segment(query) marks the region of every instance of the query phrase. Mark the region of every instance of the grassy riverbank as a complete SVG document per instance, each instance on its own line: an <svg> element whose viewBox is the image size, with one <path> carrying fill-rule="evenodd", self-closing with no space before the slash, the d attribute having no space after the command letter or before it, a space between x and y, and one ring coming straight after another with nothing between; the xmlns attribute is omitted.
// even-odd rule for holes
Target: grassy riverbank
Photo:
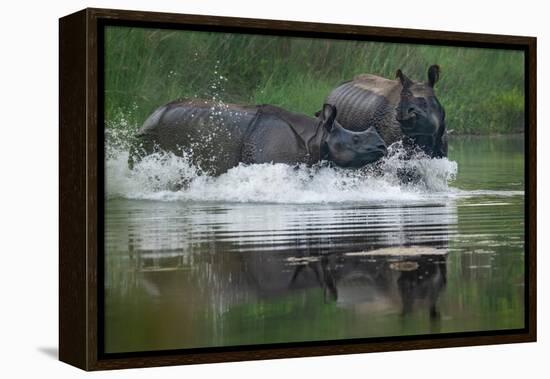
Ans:
<svg viewBox="0 0 550 379"><path fill-rule="evenodd" d="M399 67L414 80L425 80L428 66L437 62L442 68L441 80L436 86L437 96L446 109L448 128L459 134L501 134L523 132L524 99L523 52L500 50L312 39L235 34L225 34L117 27L109 27L106 33L105 74L105 105L108 127L116 127L122 117L131 127L137 127L159 105L178 98L187 97L214 98L233 103L270 103L310 115L320 108L326 95L338 84L360 73L371 73L392 78Z"/></svg>

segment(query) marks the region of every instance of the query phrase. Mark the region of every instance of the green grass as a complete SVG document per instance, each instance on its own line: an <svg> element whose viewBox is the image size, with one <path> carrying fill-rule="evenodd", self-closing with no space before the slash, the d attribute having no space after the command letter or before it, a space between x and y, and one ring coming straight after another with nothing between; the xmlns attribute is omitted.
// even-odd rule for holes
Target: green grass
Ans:
<svg viewBox="0 0 550 379"><path fill-rule="evenodd" d="M155 108L176 98L218 98L226 102L239 103L269 103L311 115L320 108L326 95L340 83L362 73L370 73L392 78L399 67L414 80L425 80L428 66L437 62L442 70L440 82L436 86L436 94L446 110L448 128L463 134L513 133L523 131L524 97L524 67L523 52L489 49L446 47L419 45L235 34L228 34L120 27L108 27L105 36L105 101L107 127L117 127L121 118L134 128L138 127Z"/></svg>

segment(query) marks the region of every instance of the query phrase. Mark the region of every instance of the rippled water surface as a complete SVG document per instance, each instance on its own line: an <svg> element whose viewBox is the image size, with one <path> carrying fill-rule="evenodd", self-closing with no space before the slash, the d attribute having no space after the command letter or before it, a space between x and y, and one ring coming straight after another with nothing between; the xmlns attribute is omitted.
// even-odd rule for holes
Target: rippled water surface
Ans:
<svg viewBox="0 0 550 379"><path fill-rule="evenodd" d="M115 157L107 162L107 196L105 211L105 352L120 352L426 334L523 328L524 324L524 206L523 137L452 138L449 160L414 163L427 179L420 185L406 186L398 183L391 174L392 163L371 177L323 168L316 171L273 165L237 168L219 178L197 177L177 192L169 185L183 174L195 175L192 168L177 160L145 163L138 173L129 174Z"/></svg>

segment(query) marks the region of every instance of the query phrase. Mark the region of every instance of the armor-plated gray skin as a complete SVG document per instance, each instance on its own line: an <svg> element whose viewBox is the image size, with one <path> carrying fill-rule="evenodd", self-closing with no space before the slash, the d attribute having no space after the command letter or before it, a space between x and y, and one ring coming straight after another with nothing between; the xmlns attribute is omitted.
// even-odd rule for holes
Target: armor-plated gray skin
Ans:
<svg viewBox="0 0 550 379"><path fill-rule="evenodd" d="M248 106L215 103L203 100L190 101L176 101L160 107L147 119L137 135L140 148L134 150L133 155L138 159L157 150L172 152L177 155L189 154L194 162L210 175L218 175L241 163L259 163L314 164L322 160L329 160L342 167L360 167L380 159L386 152L386 145L373 127L362 132L347 131L335 121L337 113L335 107L326 104L320 114L319 118L313 118L270 105Z"/></svg>
<svg viewBox="0 0 550 379"><path fill-rule="evenodd" d="M256 106L223 105L203 100L192 100L190 101L175 101L162 106L155 110L146 120L137 135L139 149L135 148L131 156L131 166L142 157L159 150L170 152L180 156L185 153L190 154L194 162L203 169L215 175L222 173L235 166L241 161L241 149L248 127L255 118L257 111Z"/></svg>
<svg viewBox="0 0 550 379"><path fill-rule="evenodd" d="M413 82L398 69L396 81L369 74L364 74L357 76L351 81L345 82L332 91L325 101L338 109L337 121L348 130L360 131L372 126L376 128L387 145L403 139L406 146L417 145L429 155L433 157L442 157L447 156L447 135L445 125L445 111L435 96L434 87L439 78L439 66L433 64L428 70L428 79L427 83Z"/></svg>

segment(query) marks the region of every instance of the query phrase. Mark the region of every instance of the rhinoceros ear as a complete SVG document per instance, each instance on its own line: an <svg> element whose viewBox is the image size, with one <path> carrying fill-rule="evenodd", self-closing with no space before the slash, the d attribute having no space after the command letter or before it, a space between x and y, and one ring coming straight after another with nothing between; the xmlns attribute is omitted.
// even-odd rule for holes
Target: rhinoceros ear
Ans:
<svg viewBox="0 0 550 379"><path fill-rule="evenodd" d="M409 88L412 83L412 81L400 70L402 69L398 69L396 73L396 76L400 81L403 88Z"/></svg>
<svg viewBox="0 0 550 379"><path fill-rule="evenodd" d="M321 119L325 128L329 131L331 131L337 114L336 108L333 105L329 104L324 104L321 113Z"/></svg>
<svg viewBox="0 0 550 379"><path fill-rule="evenodd" d="M429 67L428 72L428 84L432 87L434 87L435 83L439 80L440 72L440 67L437 65L433 65Z"/></svg>

